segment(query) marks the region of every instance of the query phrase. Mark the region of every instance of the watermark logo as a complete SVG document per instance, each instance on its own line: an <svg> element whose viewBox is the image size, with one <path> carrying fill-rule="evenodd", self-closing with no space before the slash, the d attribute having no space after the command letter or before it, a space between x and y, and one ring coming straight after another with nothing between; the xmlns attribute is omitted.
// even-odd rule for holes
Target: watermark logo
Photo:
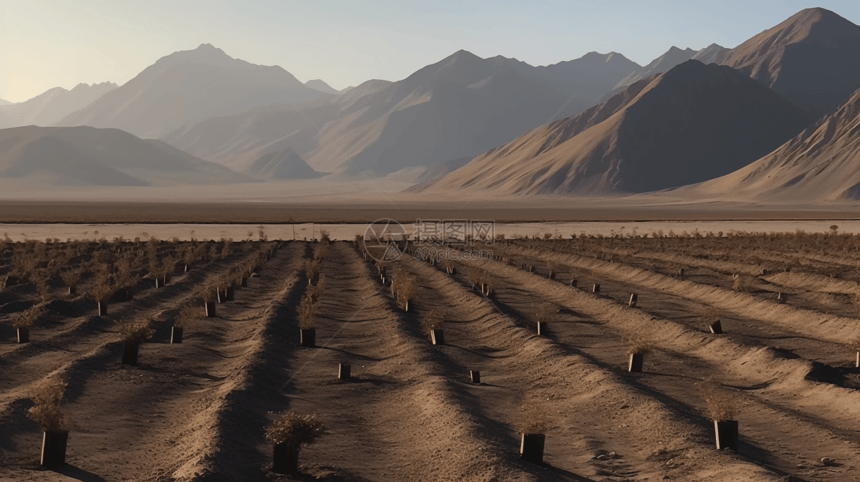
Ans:
<svg viewBox="0 0 860 482"><path fill-rule="evenodd" d="M413 225L414 229L411 234L398 222L389 218L382 218L371 223L367 228L364 235L364 247L368 255L376 261L385 262L395 261L408 251L410 239L414 245L414 256L419 259L432 259L436 260L453 259L488 259L493 257L493 253L485 248L495 243L495 222L485 220L464 220L418 219ZM480 246L480 251L473 248Z"/></svg>
<svg viewBox="0 0 860 482"><path fill-rule="evenodd" d="M364 235L364 241L365 249L369 256L378 261L383 262L387 262L394 261L405 253L408 243L409 235L401 224L392 219L387 218L383 218L375 221L368 226Z"/></svg>

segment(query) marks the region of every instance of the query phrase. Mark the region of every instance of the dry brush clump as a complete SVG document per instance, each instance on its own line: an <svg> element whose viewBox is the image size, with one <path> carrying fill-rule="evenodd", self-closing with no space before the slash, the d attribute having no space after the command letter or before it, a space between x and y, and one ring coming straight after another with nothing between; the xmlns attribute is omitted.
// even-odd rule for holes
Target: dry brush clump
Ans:
<svg viewBox="0 0 860 482"><path fill-rule="evenodd" d="M15 329L27 328L33 325L38 318L46 313L47 310L43 304L37 304L23 311L13 314L9 322L10 326Z"/></svg>
<svg viewBox="0 0 860 482"><path fill-rule="evenodd" d="M446 316L441 310L431 310L423 315L421 319L421 328L424 333L429 336L432 331L436 330L443 329Z"/></svg>
<svg viewBox="0 0 860 482"><path fill-rule="evenodd" d="M320 266L320 259L309 260L304 260L302 265L302 269L307 279L310 285L319 272Z"/></svg>
<svg viewBox="0 0 860 482"><path fill-rule="evenodd" d="M84 271L80 268L74 268L60 272L60 276L65 286L72 291L76 289L80 281Z"/></svg>
<svg viewBox="0 0 860 482"><path fill-rule="evenodd" d="M152 320L145 321L122 323L120 327L120 339L123 343L133 345L144 343L146 341L153 335L154 331L152 327Z"/></svg>
<svg viewBox="0 0 860 482"><path fill-rule="evenodd" d="M734 396L721 384L713 380L709 379L702 382L699 386L699 392L706 405L706 413L709 418L714 421L719 422L734 420L738 409L738 405Z"/></svg>
<svg viewBox="0 0 860 482"><path fill-rule="evenodd" d="M543 303L538 306L537 310L533 313L533 322L547 323L552 321L556 318L558 311L558 307L550 303Z"/></svg>
<svg viewBox="0 0 860 482"><path fill-rule="evenodd" d="M542 403L543 398L532 393L527 395L525 400L519 409L514 424L515 429L524 434L543 434L547 431L552 428L551 411Z"/></svg>
<svg viewBox="0 0 860 482"><path fill-rule="evenodd" d="M403 269L398 269L395 273L391 287L396 302L398 306L405 311L409 311L409 305L410 301L414 300L417 295L418 289L418 283L416 277Z"/></svg>
<svg viewBox="0 0 860 482"><path fill-rule="evenodd" d="M629 355L643 355L649 353L655 349L655 344L651 341L643 338L635 337L626 340L625 344Z"/></svg>
<svg viewBox="0 0 860 482"><path fill-rule="evenodd" d="M755 278L751 276L743 274L735 274L733 277L733 283L732 290L739 292L750 292L753 290L755 282Z"/></svg>
<svg viewBox="0 0 860 482"><path fill-rule="evenodd" d="M297 309L299 328L303 330L311 329L315 329L315 319L318 307L318 303L310 296L306 293L302 299Z"/></svg>
<svg viewBox="0 0 860 482"><path fill-rule="evenodd" d="M316 414L301 414L291 411L277 418L266 430L266 438L270 443L277 444L285 444L293 450L298 451L302 446L314 444L324 433L324 424Z"/></svg>
<svg viewBox="0 0 860 482"><path fill-rule="evenodd" d="M29 391L29 398L34 402L34 406L28 410L28 417L38 423L45 432L60 432L65 430L65 421L64 416L60 408L60 404L64 396L67 384L63 379L52 377L40 381L33 386Z"/></svg>

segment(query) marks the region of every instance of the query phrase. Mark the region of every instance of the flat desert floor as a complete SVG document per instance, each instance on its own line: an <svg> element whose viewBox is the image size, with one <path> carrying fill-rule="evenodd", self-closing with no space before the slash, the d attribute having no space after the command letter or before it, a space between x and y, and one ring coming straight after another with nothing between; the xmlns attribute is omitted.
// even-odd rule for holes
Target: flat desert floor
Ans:
<svg viewBox="0 0 860 482"><path fill-rule="evenodd" d="M0 324L0 479L34 481L326 480L333 481L517 480L522 481L848 481L860 479L860 374L855 366L860 280L857 236L846 234L802 234L706 237L680 236L649 239L633 236L543 240L517 239L479 247L493 252L492 259L471 259L446 251L450 261L429 262L407 254L380 267L352 242L166 242L4 243L0 252L0 276L13 275L0 294L0 323L42 302L47 310L30 328L30 343L18 344L11 326ZM51 376L69 382L62 406L70 433L66 467L51 472L38 466L42 429L27 417L30 387ZM300 453L301 476L292 479L268 472L272 448L263 433L277 414L290 410L318 414L327 433ZM707 386L727 396L740 433L737 450L716 450ZM320 259L313 283L325 286L316 303L316 348L300 347L296 309L309 290L307 265ZM155 334L141 346L138 366L122 365L122 324L150 320ZM227 283L251 263L257 266L245 286L236 285L233 299L218 303L215 317L203 317L205 290ZM546 434L544 464L521 461L518 451L523 426ZM181 259L191 246L200 248L187 273L178 264L166 286L156 288L150 266ZM116 286L105 316L98 316L91 295L99 279ZM427 313L442 313L445 344L433 345L421 325ZM170 344L170 332L183 305L199 313L186 323L183 344ZM69 295L60 273L82 268L77 294ZM628 373L629 351L645 347L642 373ZM337 380L338 363L352 364L352 379ZM721 321L722 335L709 331L715 319ZM470 383L473 369L481 373L481 384ZM394 286L412 285L414 289L395 292Z"/></svg>

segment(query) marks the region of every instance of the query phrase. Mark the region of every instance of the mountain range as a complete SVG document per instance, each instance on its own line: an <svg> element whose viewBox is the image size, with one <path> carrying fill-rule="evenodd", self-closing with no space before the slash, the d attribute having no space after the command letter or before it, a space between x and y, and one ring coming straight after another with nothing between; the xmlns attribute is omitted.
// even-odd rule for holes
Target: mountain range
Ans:
<svg viewBox="0 0 860 482"><path fill-rule="evenodd" d="M242 182L254 179L308 179L335 172L333 179L368 174L418 183L412 190L499 194L623 194L675 188L693 182L696 192L717 195L724 185L753 197L792 191L821 199L856 198L857 187L836 180L852 178L852 111L860 79L860 27L828 10L812 7L730 49L714 43L700 50L673 48L643 67L615 52L592 52L573 60L538 67L503 55L483 59L463 49L396 82L375 79L338 91L318 78L303 83L281 67L255 65L232 57L208 43L163 57L121 86L109 83L52 89L23 103L0 102L0 128L30 125L66 127L61 131L4 129L2 176L38 176L50 183L129 183L135 185L198 181L178 175L157 176L154 168L170 162L213 182ZM101 157L99 143L110 138L115 146L128 145L131 152L146 152L138 174L121 162L123 148ZM87 172L98 164L113 174L88 180L33 152L62 157L68 148L69 164ZM818 179L840 186L827 191ZM98 135L75 126L96 126Z"/></svg>
<svg viewBox="0 0 860 482"><path fill-rule="evenodd" d="M746 165L775 148L808 125L810 120L803 112L764 86L732 68L690 60L656 77L638 81L606 102L575 117L542 126L476 158L466 165L431 183L425 189L432 192L450 191L498 195L533 194L606 194L647 192L704 181L730 172Z"/></svg>
<svg viewBox="0 0 860 482"><path fill-rule="evenodd" d="M174 129L209 118L242 112L256 106L277 103L299 103L319 98L326 95L301 83L291 74L282 68L256 65L230 57L221 50L209 44L203 44L194 50L177 52L160 59L128 82L104 95L84 108L65 117L57 124L64 126L86 125L105 128L119 128L140 137L157 138Z"/></svg>
<svg viewBox="0 0 860 482"><path fill-rule="evenodd" d="M370 171L384 175L406 168L431 165L477 154L540 124L579 112L588 105L535 79L545 74L547 68L536 68L512 59L497 58L483 59L465 51L459 51L449 57L421 69L401 81L391 82L372 80L338 95L301 105L266 106L237 115L210 119L161 137L167 142L200 157L241 171L265 153L291 148L319 172ZM632 63L616 54L601 56L589 54L581 60L614 79L627 74ZM574 77L578 61L552 68L559 76ZM589 90L588 98L598 94ZM591 82L594 76L582 76ZM535 75L521 75L525 71Z"/></svg>
<svg viewBox="0 0 860 482"><path fill-rule="evenodd" d="M106 93L117 88L117 85L109 82L98 84L79 84L70 91L59 87L51 89L29 100L0 109L0 128L4 128L28 125L36 125L47 126L55 124L73 112L85 107Z"/></svg>
<svg viewBox="0 0 860 482"><path fill-rule="evenodd" d="M89 127L47 127L27 126L0 130L0 178L14 178L22 183L44 186L134 186L208 184L221 184L253 181L251 177L240 174L216 164L197 158L157 140L144 140L117 129L100 129Z"/></svg>
<svg viewBox="0 0 860 482"><path fill-rule="evenodd" d="M833 113L823 118L772 152L752 163L730 174L700 184L679 189L674 192L703 198L719 197L737 199L791 201L796 200L824 202L848 199L860 200L860 89Z"/></svg>

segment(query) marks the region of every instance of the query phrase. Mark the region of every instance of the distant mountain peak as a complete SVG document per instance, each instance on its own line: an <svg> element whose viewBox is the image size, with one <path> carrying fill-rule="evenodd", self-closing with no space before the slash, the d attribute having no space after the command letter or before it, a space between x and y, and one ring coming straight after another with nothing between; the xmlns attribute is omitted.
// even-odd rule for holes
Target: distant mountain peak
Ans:
<svg viewBox="0 0 860 482"><path fill-rule="evenodd" d="M339 92L333 88L321 79L313 79L306 82L305 81L305 85L310 88L324 93L331 94L336 94Z"/></svg>

